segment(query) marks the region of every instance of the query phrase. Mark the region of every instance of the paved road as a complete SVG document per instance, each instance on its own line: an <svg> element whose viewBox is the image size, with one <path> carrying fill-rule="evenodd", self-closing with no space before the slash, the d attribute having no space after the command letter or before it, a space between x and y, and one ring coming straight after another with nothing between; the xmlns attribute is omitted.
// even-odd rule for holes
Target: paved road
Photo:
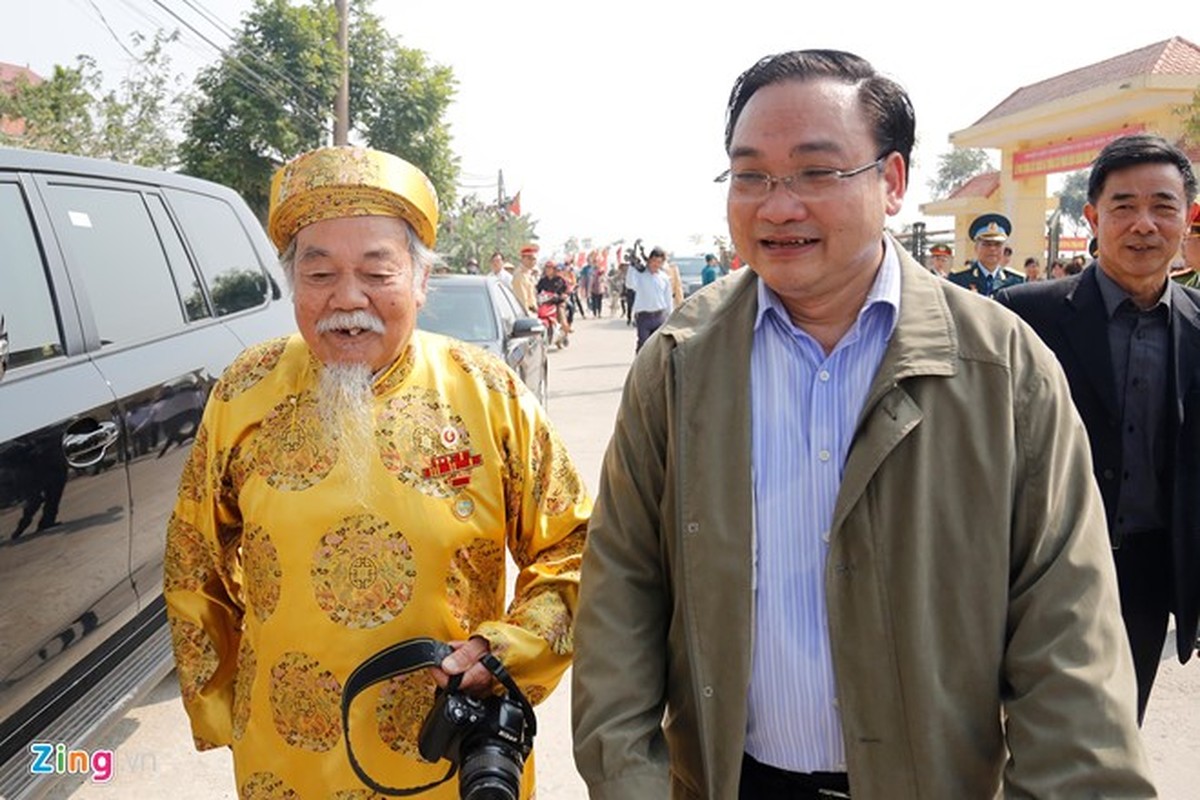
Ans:
<svg viewBox="0 0 1200 800"><path fill-rule="evenodd" d="M173 674L111 731L100 746L115 750L116 776L111 784L64 783L49 795L56 800L126 800L236 800L229 757L225 751L198 753L193 750ZM570 347L551 354L549 411L594 494L598 483L600 464L633 350L634 334L620 319L578 321ZM1200 795L1200 665L1194 661L1184 668L1169 657L1164 662L1148 713L1145 735L1163 800L1193 800ZM582 783L574 771L570 746L569 675L559 689L539 707L538 766L539 796L544 800L581 800L587 796Z"/></svg>

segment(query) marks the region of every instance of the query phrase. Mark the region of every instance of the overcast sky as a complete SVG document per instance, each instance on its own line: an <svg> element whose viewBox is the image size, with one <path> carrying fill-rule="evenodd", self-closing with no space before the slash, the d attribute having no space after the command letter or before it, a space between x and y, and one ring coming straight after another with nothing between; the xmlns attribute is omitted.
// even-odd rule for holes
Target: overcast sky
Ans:
<svg viewBox="0 0 1200 800"><path fill-rule="evenodd" d="M725 101L735 76L764 54L821 46L855 51L906 87L917 111L918 139L908 197L898 222L916 220L950 133L972 124L1016 89L1177 35L1200 44L1200 16L1194 4L1172 0L1146 7L1145 14L1126 3L1108 13L1095 4L1017 0L989 5L942 1L897 4L747 0L727 4L613 0L605 2L408 2L377 0L373 7L405 45L426 51L434 61L453 67L459 89L449 114L454 149L461 159L463 192L494 199L499 170L509 195L521 190L522 210L534 217L541 240L553 250L569 236L592 239L594 245L639 237L685 254L711 249L712 236L725 234L723 189L710 179L727 166L722 146ZM25 65L45 76L80 53L93 55L109 83L120 80L132 63L108 28L128 46L130 31L182 27L153 0L0 0L5 8L0 33L0 60ZM230 41L189 6L207 10L230 27L237 27L252 0L159 0L195 24L212 42L224 46ZM191 74L218 57L214 49L187 30L171 51L174 69ZM944 218L928 220L931 230L950 226Z"/></svg>

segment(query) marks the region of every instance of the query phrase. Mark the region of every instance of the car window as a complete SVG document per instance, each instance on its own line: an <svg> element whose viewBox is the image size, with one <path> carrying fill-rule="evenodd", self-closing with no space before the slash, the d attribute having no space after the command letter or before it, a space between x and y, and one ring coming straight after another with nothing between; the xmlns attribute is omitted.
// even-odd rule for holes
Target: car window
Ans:
<svg viewBox="0 0 1200 800"><path fill-rule="evenodd" d="M452 286L436 281L429 281L426 302L419 313L417 325L421 329L471 342L482 342L494 340L496 333L495 316L486 286L480 283L469 286Z"/></svg>
<svg viewBox="0 0 1200 800"><path fill-rule="evenodd" d="M54 225L74 278L83 282L100 338L106 344L122 344L164 334L183 326L180 302L166 257L142 196L138 192L94 186L51 185L47 189L47 199Z"/></svg>
<svg viewBox="0 0 1200 800"><path fill-rule="evenodd" d="M58 320L43 261L20 188L16 184L0 183L0 251L3 255L3 288L0 292L0 311L9 340L9 367L13 368L64 354Z"/></svg>
<svg viewBox="0 0 1200 800"><path fill-rule="evenodd" d="M162 234L160 239L172 268L177 288L181 295L184 311L189 322L212 317L200 283L193 269L186 251L161 197L156 195L146 195L144 197L156 227Z"/></svg>
<svg viewBox="0 0 1200 800"><path fill-rule="evenodd" d="M503 299L503 303L507 306L507 312L505 316L511 316L512 320L522 317L528 316L528 312L522 308L511 289L501 283L499 286L500 294Z"/></svg>
<svg viewBox="0 0 1200 800"><path fill-rule="evenodd" d="M700 257L681 257L672 261L678 267L681 277L685 278L690 277L699 278L705 265L704 259Z"/></svg>
<svg viewBox="0 0 1200 800"><path fill-rule="evenodd" d="M507 289L499 280L489 279L489 290L494 294L495 305L500 317L502 329L507 332L511 332L516 316L514 305L509 302L505 296Z"/></svg>
<svg viewBox="0 0 1200 800"><path fill-rule="evenodd" d="M172 207L176 212L185 237L195 256L210 294L217 317L261 305L268 300L268 283L252 243L235 211L221 199L190 192L167 189L166 193Z"/></svg>

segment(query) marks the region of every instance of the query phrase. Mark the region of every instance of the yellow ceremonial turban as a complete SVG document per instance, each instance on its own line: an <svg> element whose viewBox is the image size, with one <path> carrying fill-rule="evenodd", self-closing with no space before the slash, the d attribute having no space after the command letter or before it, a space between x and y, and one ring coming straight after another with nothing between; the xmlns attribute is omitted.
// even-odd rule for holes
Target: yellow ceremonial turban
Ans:
<svg viewBox="0 0 1200 800"><path fill-rule="evenodd" d="M280 251L284 250L301 228L318 221L334 218L362 216L392 216L407 220L423 243L432 249L435 245L438 210L436 191L425 174L407 161L385 152L357 147L340 146L320 148L299 155L275 172L272 180L267 233Z"/></svg>

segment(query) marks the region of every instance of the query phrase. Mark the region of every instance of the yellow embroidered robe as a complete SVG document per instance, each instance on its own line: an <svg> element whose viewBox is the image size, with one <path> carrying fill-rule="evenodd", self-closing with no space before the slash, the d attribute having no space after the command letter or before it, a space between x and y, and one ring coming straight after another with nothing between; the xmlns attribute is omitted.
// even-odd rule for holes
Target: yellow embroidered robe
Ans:
<svg viewBox="0 0 1200 800"><path fill-rule="evenodd" d="M164 590L182 693L198 749L231 745L238 789L242 798L372 798L348 764L340 716L341 687L353 668L380 649L416 635L448 641L481 634L534 703L547 696L569 664L579 568L592 501L544 411L506 364L476 347L417 331L403 357L374 383L375 443L379 452L370 465L370 503L355 501L335 444L323 444L315 395L320 366L299 336L269 341L244 351L213 389L185 471L167 536ZM422 669L374 687L355 700L350 723L356 757L372 777L385 786L407 786L431 782L444 775L447 763L427 764L416 753L417 730L432 702L435 684ZM506 548L519 569L513 603L504 609ZM457 798L456 780L422 798ZM526 768L526 796L532 786L532 758Z"/></svg>

